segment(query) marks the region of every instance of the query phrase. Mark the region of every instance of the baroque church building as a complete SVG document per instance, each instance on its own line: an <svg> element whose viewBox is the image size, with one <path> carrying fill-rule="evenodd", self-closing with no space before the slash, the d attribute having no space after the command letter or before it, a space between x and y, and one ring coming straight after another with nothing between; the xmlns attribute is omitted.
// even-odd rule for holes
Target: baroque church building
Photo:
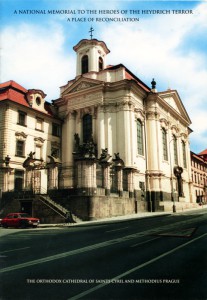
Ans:
<svg viewBox="0 0 207 300"><path fill-rule="evenodd" d="M4 151L1 160L1 175L0 179L1 199L1 212L6 212L7 199L6 194L11 193L16 189L19 193L19 199L13 194L13 205L18 203L20 209L30 207L30 212L34 215L42 217L44 221L53 220L48 210L50 208L53 213L62 211L62 219L64 215L76 216L83 220L90 220L113 216L132 214L143 211L175 211L196 206L196 200L193 196L192 191L191 166L189 140L191 121L177 91L169 89L162 92L156 91L156 83L153 78L150 88L122 64L111 66L106 65L107 55L110 51L105 43L96 39L83 39L73 48L77 56L75 78L71 80L60 88L60 98L50 103L44 101L45 94L38 90L27 90L21 87L19 91L24 101L15 103L16 110L24 115L29 114L42 129L34 134L31 130L13 130L14 143L19 149L23 146L16 141L22 141L26 144L32 136L32 142L27 146L22 158L17 161L15 157L15 149L4 150L6 146L0 145ZM13 100L2 94L5 90L6 83L2 85L1 90L0 106L4 108L4 113L1 107L1 123L3 139L9 138L3 130L9 130L3 121ZM21 186L15 179L15 174L21 171ZM30 204L23 206L26 200ZM27 196L25 200L22 193ZM7 100L7 110L5 105Z"/></svg>

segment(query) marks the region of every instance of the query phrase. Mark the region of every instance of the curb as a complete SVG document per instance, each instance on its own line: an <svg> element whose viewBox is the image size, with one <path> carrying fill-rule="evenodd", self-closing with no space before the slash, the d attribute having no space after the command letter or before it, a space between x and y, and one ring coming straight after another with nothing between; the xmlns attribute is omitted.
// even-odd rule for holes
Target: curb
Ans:
<svg viewBox="0 0 207 300"><path fill-rule="evenodd" d="M85 221L78 223L69 223L49 224L41 224L37 227L40 228L68 227L72 227L89 226L100 225L106 223L108 224L113 223L117 223L129 221L132 221L140 219L165 216L169 216L173 215L173 216L181 214L190 212L191 211L200 211L207 208L207 205L202 206L204 207L200 207L191 209L187 209L183 211L179 211L174 213L172 212L163 212L157 213L149 212L145 214L145 213L131 215L125 216L120 216L109 218L102 219L91 221Z"/></svg>

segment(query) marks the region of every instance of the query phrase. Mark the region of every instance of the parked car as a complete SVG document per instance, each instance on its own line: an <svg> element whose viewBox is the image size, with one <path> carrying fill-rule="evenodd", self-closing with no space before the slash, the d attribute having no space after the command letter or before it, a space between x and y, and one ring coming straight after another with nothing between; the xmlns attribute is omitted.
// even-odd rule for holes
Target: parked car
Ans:
<svg viewBox="0 0 207 300"><path fill-rule="evenodd" d="M11 227L22 228L33 227L37 227L41 221L37 218L30 217L27 213L9 213L6 217L1 220L1 224L4 228Z"/></svg>

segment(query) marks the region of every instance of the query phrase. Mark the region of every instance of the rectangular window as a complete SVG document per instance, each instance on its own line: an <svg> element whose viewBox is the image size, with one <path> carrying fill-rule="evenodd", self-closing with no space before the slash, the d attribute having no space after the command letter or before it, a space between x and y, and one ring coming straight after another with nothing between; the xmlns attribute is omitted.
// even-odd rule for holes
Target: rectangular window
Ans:
<svg viewBox="0 0 207 300"><path fill-rule="evenodd" d="M57 136L59 137L60 135L60 125L55 123L52 123L52 135Z"/></svg>
<svg viewBox="0 0 207 300"><path fill-rule="evenodd" d="M163 127L162 132L162 137L163 151L163 159L166 161L168 161L168 157L167 142L167 133L165 129Z"/></svg>
<svg viewBox="0 0 207 300"><path fill-rule="evenodd" d="M18 125L26 126L26 113L21 111L19 111L18 114Z"/></svg>
<svg viewBox="0 0 207 300"><path fill-rule="evenodd" d="M86 143L91 140L93 130L92 125L92 116L89 114L85 114L87 115L84 115L82 120L83 124L82 122L83 136L83 142Z"/></svg>
<svg viewBox="0 0 207 300"><path fill-rule="evenodd" d="M142 124L140 120L137 120L137 144L138 154L143 155L144 155L143 139L143 135Z"/></svg>
<svg viewBox="0 0 207 300"><path fill-rule="evenodd" d="M18 156L23 157L24 155L24 143L25 145L24 141L17 140L16 145L16 156Z"/></svg>
<svg viewBox="0 0 207 300"><path fill-rule="evenodd" d="M174 164L177 165L178 165L178 158L177 143L177 139L174 135L173 139L173 143L174 153Z"/></svg>
<svg viewBox="0 0 207 300"><path fill-rule="evenodd" d="M41 131L43 131L43 119L39 118L36 118L36 128L34 129Z"/></svg>

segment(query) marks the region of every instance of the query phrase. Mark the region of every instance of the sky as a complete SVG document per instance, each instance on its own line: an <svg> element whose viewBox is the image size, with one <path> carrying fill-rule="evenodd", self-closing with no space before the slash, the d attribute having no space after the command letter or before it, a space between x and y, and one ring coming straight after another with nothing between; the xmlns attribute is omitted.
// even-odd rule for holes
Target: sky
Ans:
<svg viewBox="0 0 207 300"><path fill-rule="evenodd" d="M59 97L59 87L65 84L76 76L76 54L72 48L82 39L90 39L90 26L94 29L93 38L104 41L110 50L107 59L107 64L112 65L122 63L133 73L150 87L152 78L156 79L158 92L164 91L169 88L177 90L190 118L192 123L190 127L193 131L190 136L190 145L191 151L198 153L207 148L207 1L163 1L109 0L86 0L82 1L76 0L0 0L0 7L1 32L0 39L1 46L0 61L0 82L13 80L27 89L41 89L47 94L46 101L50 101Z"/></svg>

